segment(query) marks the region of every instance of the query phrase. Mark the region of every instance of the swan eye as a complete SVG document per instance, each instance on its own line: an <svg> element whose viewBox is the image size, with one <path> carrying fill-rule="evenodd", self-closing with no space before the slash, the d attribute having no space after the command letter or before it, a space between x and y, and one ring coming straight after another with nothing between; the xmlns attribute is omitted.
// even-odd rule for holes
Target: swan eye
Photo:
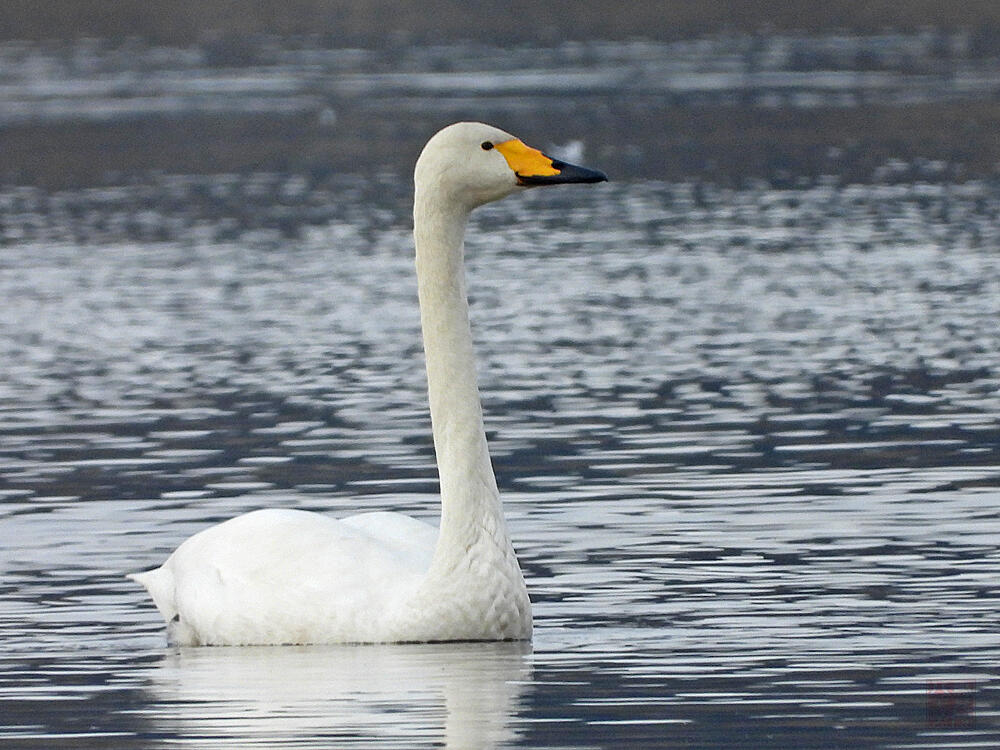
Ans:
<svg viewBox="0 0 1000 750"><path fill-rule="evenodd" d="M484 141L481 145L481 147L484 151L488 151L493 149L494 148L494 144L492 142L488 141Z"/></svg>

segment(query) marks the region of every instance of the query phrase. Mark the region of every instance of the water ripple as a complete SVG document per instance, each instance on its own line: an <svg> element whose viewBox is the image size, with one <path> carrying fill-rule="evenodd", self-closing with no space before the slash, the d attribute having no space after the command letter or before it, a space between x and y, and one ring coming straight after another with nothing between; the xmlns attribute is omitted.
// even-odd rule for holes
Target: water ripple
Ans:
<svg viewBox="0 0 1000 750"><path fill-rule="evenodd" d="M89 191L52 196L14 189L0 194L6 245L0 267L2 382L0 386L0 707L6 719L0 736L22 747L205 745L618 747L725 746L738 734L746 746L959 746L996 744L996 572L999 561L1000 266L995 184L722 189L686 184L611 184L583 194L534 194L480 213L469 240L470 280L486 413L497 471L537 616L533 650L502 646L166 650L157 614L123 574L159 562L179 541L208 523L261 506L302 507L336 514L362 507L397 509L434 519L436 482L426 413L410 248L401 188L352 188L329 204L303 189L279 191L296 230L289 233L218 215L212 192L255 194L244 178L164 178L143 188L156 238L136 231L134 190ZM287 188L287 178L262 175L258 185Z"/></svg>

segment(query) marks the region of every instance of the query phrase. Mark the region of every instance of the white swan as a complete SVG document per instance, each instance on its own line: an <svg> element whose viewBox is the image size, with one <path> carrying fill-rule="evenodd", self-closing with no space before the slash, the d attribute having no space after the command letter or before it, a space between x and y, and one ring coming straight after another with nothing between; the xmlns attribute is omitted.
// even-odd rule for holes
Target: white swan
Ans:
<svg viewBox="0 0 1000 750"><path fill-rule="evenodd" d="M480 123L458 123L442 129L426 144L415 167L414 229L417 277L433 434L441 491L440 529L398 513L367 513L336 520L315 513L285 509L258 510L205 529L182 543L160 568L131 576L146 588L168 624L169 639L180 645L227 645L530 639L532 622L526 586L509 537L487 447L477 383L463 267L463 238L470 210L532 185L604 181L604 174L551 159L499 129Z"/></svg>

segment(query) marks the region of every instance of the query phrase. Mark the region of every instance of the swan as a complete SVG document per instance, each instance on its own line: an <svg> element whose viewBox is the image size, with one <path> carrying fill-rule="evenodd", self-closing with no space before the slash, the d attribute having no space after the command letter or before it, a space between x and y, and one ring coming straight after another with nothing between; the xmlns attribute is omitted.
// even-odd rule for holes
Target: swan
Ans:
<svg viewBox="0 0 1000 750"><path fill-rule="evenodd" d="M296 509L265 509L249 512L200 531L182 543L159 568L129 576L146 588L167 625L168 639L178 645L252 645L529 640L532 632L531 601L506 526L487 444L478 389L464 273L464 233L472 209L532 186L565 183L592 183L606 180L604 173L552 159L504 131L482 123L462 122L445 127L430 139L416 161L413 217L417 280L433 438L440 483L440 528L395 512L370 512L339 519Z"/></svg>

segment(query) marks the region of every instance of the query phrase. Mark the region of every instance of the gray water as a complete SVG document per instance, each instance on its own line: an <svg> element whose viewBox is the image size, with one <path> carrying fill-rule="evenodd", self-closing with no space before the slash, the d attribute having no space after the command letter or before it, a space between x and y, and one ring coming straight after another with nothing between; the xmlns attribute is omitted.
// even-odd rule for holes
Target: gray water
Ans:
<svg viewBox="0 0 1000 750"><path fill-rule="evenodd" d="M836 178L755 182L730 190L702 182L636 180L534 191L478 211L468 241L469 281L487 427L512 536L528 581L536 622L534 643L340 647L180 649L167 646L162 622L144 593L124 574L157 565L186 537L211 523L260 507L298 507L337 515L383 508L436 518L436 478L425 397L409 224L410 178L391 167L362 173L151 174L102 188L49 190L19 185L0 189L0 745L13 748L298 747L620 747L962 748L1000 745L996 575L1000 560L1000 188L995 179L925 182L908 165L888 163L872 185ZM6 49L8 61L28 61L3 89L9 118L106 118L106 95L142 108L106 70L68 88L32 53ZM279 110L302 68L281 68L281 82L200 70L193 58L186 105L236 106L261 96ZM336 85L390 93L394 85L451 86L442 102L464 117L468 77L432 77L434 51L411 80L361 75L372 60L357 52L328 58L351 69ZM721 51L696 45L629 49L626 62L713 74L732 69ZM862 87L892 80L900 97L937 102L946 72L930 77L856 78ZM793 84L846 108L850 100L787 73L780 40L769 45L773 88ZM600 142L568 144L582 162L604 168ZM519 72L516 87L474 104L500 109L532 82ZM617 85L614 55L598 65L588 86ZM927 36L868 42L898 56ZM850 39L818 41L827 56L853 55ZM486 63L470 54L456 74ZM153 51L176 66L183 54Z"/></svg>
<svg viewBox="0 0 1000 750"><path fill-rule="evenodd" d="M998 741L997 618L1000 261L995 184L722 189L650 182L537 191L479 211L469 232L469 274L487 423L510 526L535 605L533 645L170 649L156 610L124 573L158 564L180 541L207 524L264 505L340 513L388 507L432 519L437 510L412 270L405 180L343 181L335 198L277 174L252 177L167 179L134 189L46 193L21 188L2 193L7 240L0 263L3 327L0 654L1 743L16 747L296 746L523 747L989 747ZM212 218L214 200L253 202L257 194L293 196L270 211L295 218L295 233ZM325 206L321 223L302 220L312 202Z"/></svg>
<svg viewBox="0 0 1000 750"><path fill-rule="evenodd" d="M495 41L412 46L390 45L384 49L330 48L319 46L315 38L285 39L265 36L182 48L146 45L136 38L116 45L88 38L66 46L18 42L0 43L0 125L67 120L94 121L183 113L322 113L328 123L344 110L361 107L383 112L427 113L430 98L436 111L462 109L472 98L488 108L508 97L522 109L537 108L536 98L613 97L626 91L635 98L666 95L677 103L742 102L767 107L849 107L864 103L899 104L994 99L1000 76L1000 61L977 44L970 28L947 32L928 29L919 33L885 33L877 35L820 34L729 35L671 42L569 41L550 47L497 45Z"/></svg>

